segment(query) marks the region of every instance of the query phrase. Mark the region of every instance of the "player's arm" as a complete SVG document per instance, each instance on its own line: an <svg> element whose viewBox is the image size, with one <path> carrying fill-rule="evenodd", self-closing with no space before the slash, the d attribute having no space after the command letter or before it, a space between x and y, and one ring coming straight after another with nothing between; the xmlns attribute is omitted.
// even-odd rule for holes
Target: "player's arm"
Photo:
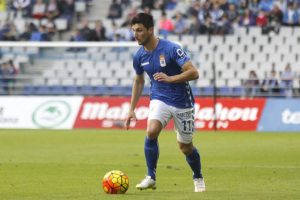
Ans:
<svg viewBox="0 0 300 200"><path fill-rule="evenodd" d="M180 83L189 81L194 80L199 78L199 75L197 70L193 65L191 61L187 61L182 67L182 73L173 76L169 76L164 73L160 72L161 73L155 73L153 76L155 80L170 83Z"/></svg>
<svg viewBox="0 0 300 200"><path fill-rule="evenodd" d="M128 130L130 123L131 120L135 120L136 118L134 110L135 109L139 99L142 93L145 81L144 78L144 74L140 74L142 75L136 75L133 83L132 94L131 98L131 102L129 112L127 117L125 121L125 126Z"/></svg>

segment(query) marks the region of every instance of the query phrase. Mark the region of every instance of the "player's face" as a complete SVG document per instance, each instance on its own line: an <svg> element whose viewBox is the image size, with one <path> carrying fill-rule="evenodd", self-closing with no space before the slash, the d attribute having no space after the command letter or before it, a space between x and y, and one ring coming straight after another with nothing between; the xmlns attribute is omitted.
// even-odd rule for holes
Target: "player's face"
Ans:
<svg viewBox="0 0 300 200"><path fill-rule="evenodd" d="M153 34L153 28L151 28L147 29L143 24L134 24L133 26L132 24L132 29L134 33L135 40L137 41L139 45L144 45L148 43L150 39L152 34Z"/></svg>

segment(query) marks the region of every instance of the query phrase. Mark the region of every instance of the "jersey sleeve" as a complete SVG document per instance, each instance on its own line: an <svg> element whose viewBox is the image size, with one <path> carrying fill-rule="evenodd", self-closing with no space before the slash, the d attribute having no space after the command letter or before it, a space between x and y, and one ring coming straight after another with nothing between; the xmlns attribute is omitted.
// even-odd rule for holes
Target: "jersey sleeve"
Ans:
<svg viewBox="0 0 300 200"><path fill-rule="evenodd" d="M178 65L182 67L186 62L190 60L190 58L184 50L178 45L174 45L172 49L172 57Z"/></svg>
<svg viewBox="0 0 300 200"><path fill-rule="evenodd" d="M144 70L141 66L138 52L137 55L136 53L133 59L133 66L135 71L137 75L139 75L143 74Z"/></svg>

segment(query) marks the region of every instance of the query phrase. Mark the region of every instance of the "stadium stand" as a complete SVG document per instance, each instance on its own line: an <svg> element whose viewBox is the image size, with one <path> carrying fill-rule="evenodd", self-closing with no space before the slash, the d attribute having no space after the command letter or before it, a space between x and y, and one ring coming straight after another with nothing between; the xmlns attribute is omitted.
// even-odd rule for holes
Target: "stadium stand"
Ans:
<svg viewBox="0 0 300 200"><path fill-rule="evenodd" d="M5 41L27 40L42 41L76 41L85 42L108 41L119 45L111 46L102 45L86 47L16 47L0 46L1 68L5 64L10 62L15 69L6 74L1 70L2 80L2 86L1 94L50 95L78 95L130 95L130 88L134 74L132 67L132 58L138 47L134 45L130 46L122 45L124 41L133 41L133 36L128 22L134 14L141 11L151 12L156 22L156 34L163 38L178 41L189 54L192 60L199 69L200 79L191 83L195 95L209 96L216 94L220 96L277 96L294 97L299 96L299 82L300 72L299 68L300 30L300 1L261 0L255 5L255 1L217 0L206 1L202 0L138 1L91 1L55 0L53 1L43 1L45 5L52 3L57 5L58 12L57 17L49 16L35 17L27 11L20 14L10 5L5 13L0 13L0 40ZM247 92L247 84L251 70L255 71L259 82L254 92ZM263 91L263 87L277 87L276 92L272 89L267 92ZM149 80L147 80L144 95L149 91ZM271 71L276 71L276 76L270 77ZM277 85L273 85L273 77L277 80ZM31 1L30 6L34 7L36 1ZM166 16L161 17L163 9ZM16 19L11 21L13 15ZM122 12L116 12L121 8Z"/></svg>

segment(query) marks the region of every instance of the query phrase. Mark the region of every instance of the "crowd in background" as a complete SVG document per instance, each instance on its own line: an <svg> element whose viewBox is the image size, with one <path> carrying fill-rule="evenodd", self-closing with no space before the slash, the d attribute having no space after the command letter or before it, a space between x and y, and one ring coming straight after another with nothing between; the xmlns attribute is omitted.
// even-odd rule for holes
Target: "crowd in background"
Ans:
<svg viewBox="0 0 300 200"><path fill-rule="evenodd" d="M142 0L139 7L130 6L130 0L124 1L113 0L109 10L108 18L112 20L112 25L113 29L105 34L105 40L131 40L134 38L130 34L130 27L128 27L130 20L139 10L150 14L154 11L161 10L160 16L155 19L158 26L159 34L164 35L175 34L179 35L186 34L190 34L197 35L202 34L219 35L234 34L236 27L246 27L257 26L262 28L262 33L267 34L271 32L278 33L281 26L300 26L300 0L201 0L187 1L184 8L176 6L183 1L175 0ZM119 27L114 20L124 19ZM122 10L127 10L126 15ZM107 27L101 27L105 31ZM115 39L114 35L118 35Z"/></svg>
<svg viewBox="0 0 300 200"><path fill-rule="evenodd" d="M249 77L244 82L244 96L253 97L254 97L258 95L267 96L281 96L292 97L294 92L296 93L298 91L293 91L293 83L294 79L297 79L297 74L292 69L289 63L285 66L285 67L283 71L278 74L274 66L268 75L262 80L260 80L256 72L257 71L251 70L249 73ZM299 76L298 79L300 78Z"/></svg>
<svg viewBox="0 0 300 200"><path fill-rule="evenodd" d="M7 2L7 20L0 25L0 40L5 41L51 41L54 34L58 33L57 32L54 20L59 18L67 20L67 30L70 29L75 18L75 2L78 0L9 0ZM31 19L24 26L24 31L19 31L15 23L17 19ZM93 0L79 0L87 3Z"/></svg>
<svg viewBox="0 0 300 200"><path fill-rule="evenodd" d="M11 92L13 88L13 84L15 81L14 76L18 74L19 72L19 71L18 67L14 64L13 60L9 59L4 59L6 60L0 60L0 78L1 76L0 83L0 93L3 94L11 94Z"/></svg>
<svg viewBox="0 0 300 200"><path fill-rule="evenodd" d="M160 16L155 19L159 29L159 33L164 35L173 34L211 34L216 35L233 34L237 26L246 27L257 26L261 27L263 33L268 33L271 31L278 32L281 26L299 26L300 22L300 0L180 0L142 0L139 5L133 4L133 0L112 0L111 4L108 9L107 19L98 19L92 29L88 26L83 27L77 25L82 19L75 18L74 2L79 1L89 2L93 0L13 0L8 2L8 13L13 13L15 17L29 18L39 20L43 22L38 25L34 23L26 24L25 32L19 32L14 24L13 20L8 21L0 26L0 40L6 40L11 41L22 40L45 41L52 40L52 36L57 32L53 20L57 18L63 18L67 20L69 33L72 33L72 40L95 41L133 40L130 30L129 23L131 19L137 12L141 11L149 13L153 11L161 10ZM108 28L101 22L108 19L112 21ZM97 37L93 36L89 31L93 31L97 33ZM122 23L118 24L114 21L120 21L121 19ZM171 16L167 14L171 12ZM80 34L76 33L80 30Z"/></svg>
<svg viewBox="0 0 300 200"><path fill-rule="evenodd" d="M181 35L185 34L196 35L206 34L215 35L219 35L234 34L236 27L246 27L257 26L262 28L262 33L278 32L282 26L300 26L300 0L180 0L140 0L138 6L131 0L112 0L108 10L107 19L101 19L89 21L88 15L84 15L79 18L75 17L75 10L74 5L77 0L13 0L8 2L7 12L17 18L32 19L39 20L41 24L31 23L26 23L23 33L17 30L13 20L8 20L0 26L0 40L5 41L51 41L57 32L55 25L53 21L58 18L66 19L68 23L67 32L69 41L130 41L134 40L130 25L130 21L134 15L141 11L151 14L155 12L155 21L160 35ZM292 71L291 67L288 63L285 69L282 73L273 68L263 81L259 79L255 71L251 71L248 79L243 82L244 88L245 96L254 96L258 94L271 95L276 95L283 93L287 96L292 96L293 80L297 77L296 73ZM8 71L8 62L1 64L0 76L18 73L10 67ZM110 21L109 27L103 21ZM93 0L79 0L78 1L90 2ZM6 85L11 81L7 81L1 85ZM71 51L75 49L70 48Z"/></svg>

